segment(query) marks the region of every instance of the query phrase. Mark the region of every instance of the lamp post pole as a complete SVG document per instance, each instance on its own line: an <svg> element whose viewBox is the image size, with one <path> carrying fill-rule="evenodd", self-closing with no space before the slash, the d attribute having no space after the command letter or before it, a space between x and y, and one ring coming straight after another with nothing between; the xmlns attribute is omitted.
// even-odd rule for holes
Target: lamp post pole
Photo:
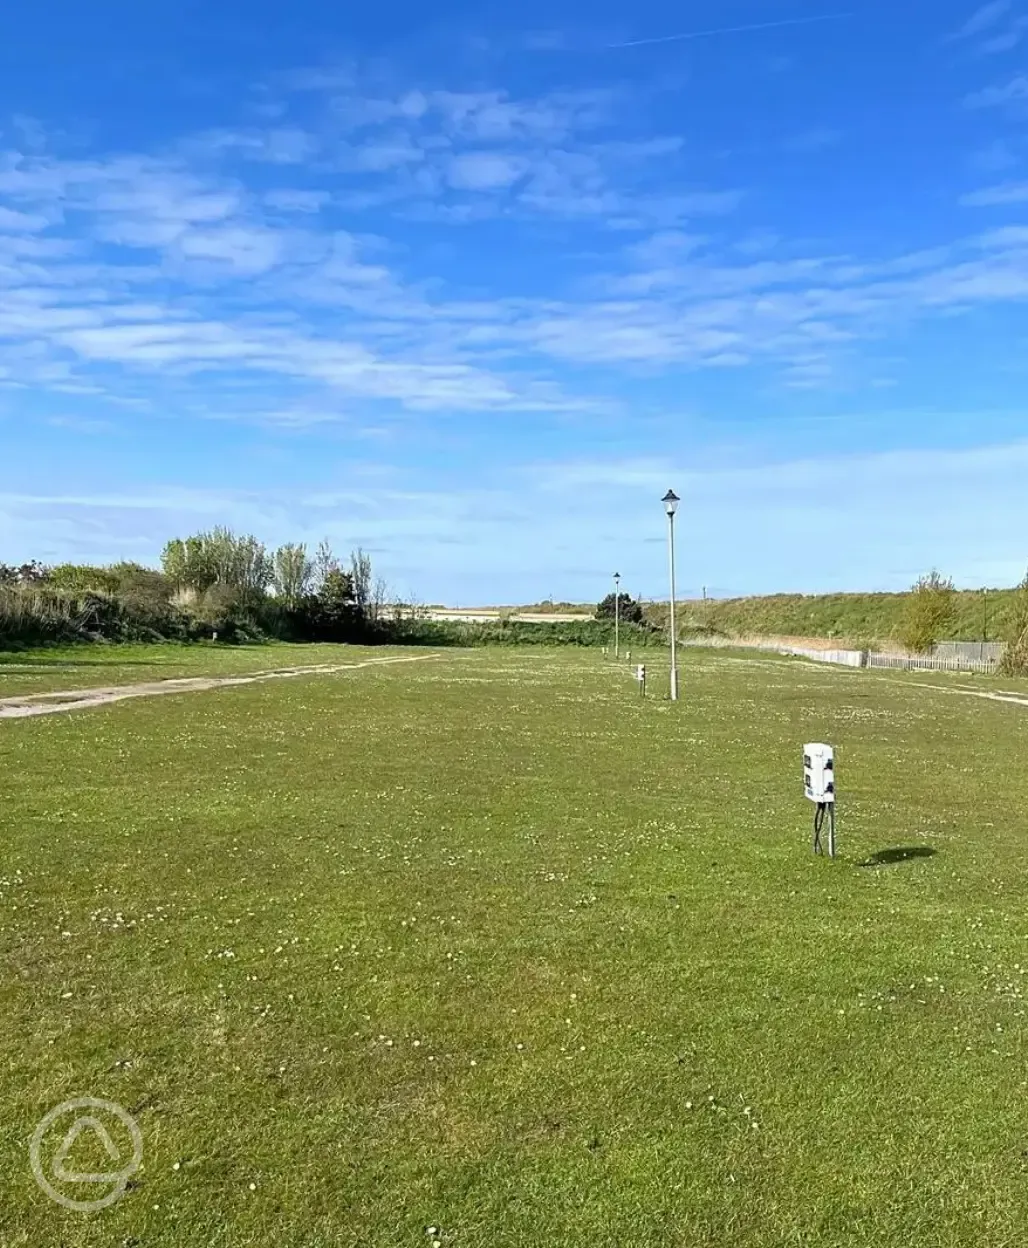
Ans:
<svg viewBox="0 0 1028 1248"><path fill-rule="evenodd" d="M670 605L670 700L678 701L677 645L675 611L676 603L675 572L674 517L680 500L670 489L663 500L668 518L669 528Z"/></svg>
<svg viewBox="0 0 1028 1248"><path fill-rule="evenodd" d="M619 660L619 594L620 574L616 572L613 577L615 586L615 658Z"/></svg>

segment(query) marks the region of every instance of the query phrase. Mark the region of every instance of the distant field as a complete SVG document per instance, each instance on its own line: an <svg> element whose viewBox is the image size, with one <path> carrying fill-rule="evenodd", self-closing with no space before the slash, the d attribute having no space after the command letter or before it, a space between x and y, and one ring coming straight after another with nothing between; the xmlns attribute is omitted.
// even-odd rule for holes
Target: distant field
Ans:
<svg viewBox="0 0 1028 1248"><path fill-rule="evenodd" d="M460 609L432 608L427 611L427 618L434 621L443 622L448 620L484 623L505 619L516 620L527 623L540 622L552 623L573 622L593 619L596 611L539 611L534 609L504 608Z"/></svg>
<svg viewBox="0 0 1028 1248"><path fill-rule="evenodd" d="M677 705L662 699L667 667L652 665L649 698L597 650L454 650L433 661L166 697L0 725L4 786L0 916L0 1057L2 1071L0 1243L11 1248L419 1246L438 1239L445 1248L781 1248L1006 1248L1028 1233L1025 985L1028 708L965 697L1006 683L846 671L764 656L689 650ZM143 1131L144 1165L122 1200L98 1214L68 1213L45 1199L28 1169L28 1137L51 1105L83 1094L108 1098L130 1109ZM800 784L800 745L818 738L837 746L841 803L839 861L814 860ZM283 660L282 646L254 651L145 649L163 671ZM324 661L345 660L351 648L320 647Z"/></svg>

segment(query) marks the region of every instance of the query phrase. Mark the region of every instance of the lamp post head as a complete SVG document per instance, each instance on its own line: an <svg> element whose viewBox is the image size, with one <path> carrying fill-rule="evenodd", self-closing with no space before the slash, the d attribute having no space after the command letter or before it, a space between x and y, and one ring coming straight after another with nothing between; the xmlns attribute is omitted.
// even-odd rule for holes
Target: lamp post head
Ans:
<svg viewBox="0 0 1028 1248"><path fill-rule="evenodd" d="M613 578L616 584L620 581L621 577L619 572L615 572L613 575Z"/></svg>
<svg viewBox="0 0 1028 1248"><path fill-rule="evenodd" d="M662 500L665 506L666 513L670 517L675 515L680 500L671 489L665 496Z"/></svg>

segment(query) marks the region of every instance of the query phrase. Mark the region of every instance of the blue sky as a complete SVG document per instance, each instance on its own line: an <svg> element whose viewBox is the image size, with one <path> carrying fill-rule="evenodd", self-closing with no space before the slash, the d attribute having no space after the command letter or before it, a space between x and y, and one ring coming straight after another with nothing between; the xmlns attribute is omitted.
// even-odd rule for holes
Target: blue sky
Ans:
<svg viewBox="0 0 1028 1248"><path fill-rule="evenodd" d="M666 593L663 492L680 493L680 590L689 594L903 587L934 564L965 585L1014 583L1028 562L1028 0L975 4L954 0L696 0L690 3L549 3L339 6L266 0L50 0L0 14L0 558L154 561L166 537L225 522L273 542L329 536L341 550L363 544L397 592L457 604L602 597L616 568L632 593Z"/></svg>

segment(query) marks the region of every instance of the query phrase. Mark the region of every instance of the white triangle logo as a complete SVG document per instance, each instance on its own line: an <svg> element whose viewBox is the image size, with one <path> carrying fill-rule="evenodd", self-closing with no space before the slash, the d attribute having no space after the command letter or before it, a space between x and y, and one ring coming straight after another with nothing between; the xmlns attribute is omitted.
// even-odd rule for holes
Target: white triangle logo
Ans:
<svg viewBox="0 0 1028 1248"><path fill-rule="evenodd" d="M99 1173L80 1173L66 1169L65 1165L71 1150L82 1133L87 1130L93 1131L99 1138L107 1154L117 1164L120 1154L104 1125L99 1119L91 1116L84 1116L77 1119L69 1130L54 1159L52 1173L58 1181L72 1183L110 1183L117 1175Z"/></svg>

